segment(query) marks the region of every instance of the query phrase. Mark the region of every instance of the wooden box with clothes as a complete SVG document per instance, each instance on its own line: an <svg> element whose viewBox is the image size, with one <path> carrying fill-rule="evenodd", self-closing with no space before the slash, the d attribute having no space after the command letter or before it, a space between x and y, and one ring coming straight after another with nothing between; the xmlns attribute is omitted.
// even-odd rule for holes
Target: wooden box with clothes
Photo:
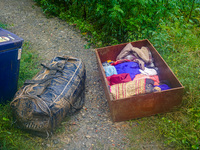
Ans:
<svg viewBox="0 0 200 150"><path fill-rule="evenodd" d="M149 41L148 39L139 41L111 46L96 49L96 54L98 65L99 70L103 83L105 94L108 101L113 122L114 121L120 121L143 117L165 112L170 111L181 103L184 88L172 71L157 51Z"/></svg>

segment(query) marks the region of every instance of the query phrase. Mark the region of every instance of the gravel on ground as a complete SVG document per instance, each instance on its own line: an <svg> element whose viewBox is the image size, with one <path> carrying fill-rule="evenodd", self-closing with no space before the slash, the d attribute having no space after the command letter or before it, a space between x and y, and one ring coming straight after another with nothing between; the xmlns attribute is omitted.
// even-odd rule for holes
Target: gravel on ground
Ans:
<svg viewBox="0 0 200 150"><path fill-rule="evenodd" d="M57 56L68 55L82 59L85 64L87 77L86 76L85 103L83 109L73 115L62 123L62 128L60 128L61 132L54 134L50 139L54 143L45 143L43 146L48 149L77 150L84 149L82 150L103 149L129 149L129 143L125 130L130 129L129 122L125 121L116 123L112 122L109 110L109 107L105 97L102 85L97 67L97 63L95 53L95 49L91 47L90 49L84 49L87 42L82 36L80 32L76 29L65 22L55 17L47 18L39 7L35 3L33 0L0 0L0 20L1 22L9 25L7 29L27 41L29 41L33 50L37 51L43 62L49 62L53 57Z"/></svg>
<svg viewBox="0 0 200 150"><path fill-rule="evenodd" d="M73 115L66 121L62 123L66 131L54 135L50 138L54 141L54 145L46 144L43 146L48 148L56 146L55 144L63 143L61 149L71 150L84 149L111 149L109 148L126 149L128 146L128 141L125 134L122 130L128 127L128 122L113 123L110 116L108 105L106 100L97 68L97 63L94 48L84 49L87 42L81 35L79 31L65 22L55 17L47 18L33 0L0 0L0 20L1 22L9 25L7 29L27 41L31 42L32 49L37 51L43 62L48 62L56 56L68 55L82 59L86 67L86 87L85 104L82 110Z"/></svg>

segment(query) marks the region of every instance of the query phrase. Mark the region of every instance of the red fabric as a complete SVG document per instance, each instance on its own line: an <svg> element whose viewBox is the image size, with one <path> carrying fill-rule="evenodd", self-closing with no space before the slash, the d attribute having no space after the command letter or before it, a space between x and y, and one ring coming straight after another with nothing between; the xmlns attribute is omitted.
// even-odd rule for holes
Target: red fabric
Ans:
<svg viewBox="0 0 200 150"><path fill-rule="evenodd" d="M118 65L116 64L120 64L124 62L130 62L132 60L124 59L120 59L122 60L118 60L110 64L113 66Z"/></svg>
<svg viewBox="0 0 200 150"><path fill-rule="evenodd" d="M116 74L118 75L115 74L111 76L107 77L108 84L111 86L112 85L116 84L123 83L127 82L132 81L130 76L129 73L124 73L122 74Z"/></svg>
<svg viewBox="0 0 200 150"><path fill-rule="evenodd" d="M160 83L158 75L153 75L153 76L141 74L137 74L133 80L146 79L144 78L152 79L154 82L154 86L156 85L160 85L158 84Z"/></svg>

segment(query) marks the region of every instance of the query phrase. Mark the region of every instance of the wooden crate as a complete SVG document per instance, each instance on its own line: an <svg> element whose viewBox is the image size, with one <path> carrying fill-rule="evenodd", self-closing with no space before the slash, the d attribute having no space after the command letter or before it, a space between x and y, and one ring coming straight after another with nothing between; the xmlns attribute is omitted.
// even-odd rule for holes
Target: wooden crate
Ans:
<svg viewBox="0 0 200 150"><path fill-rule="evenodd" d="M146 39L140 41L130 42L135 47L141 48L143 46L148 47L152 54L154 61L155 66L159 68L159 80L168 80L171 85L171 89L163 91L146 94L132 96L128 98L120 99L113 99L110 92L105 73L103 68L102 63L108 60L115 60L118 55L121 51L128 43L125 43L117 45L100 48L96 49L96 54L98 65L100 75L102 80L105 93L106 97L108 101L111 115L112 119L114 122L127 120L149 116L170 111L174 108L181 104L182 100L183 92L184 88L172 71L164 60L150 42L150 41Z"/></svg>

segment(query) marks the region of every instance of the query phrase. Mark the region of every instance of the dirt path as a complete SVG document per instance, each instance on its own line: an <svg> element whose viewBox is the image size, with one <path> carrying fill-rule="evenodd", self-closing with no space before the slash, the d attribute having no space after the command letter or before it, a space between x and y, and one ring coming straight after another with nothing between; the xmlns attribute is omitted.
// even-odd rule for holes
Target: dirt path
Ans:
<svg viewBox="0 0 200 150"><path fill-rule="evenodd" d="M86 94L85 105L83 109L68 120L63 122L63 127L59 130L65 130L60 133L55 135L51 138L54 141L52 145L51 142L42 146L49 148L59 147L59 143L62 143L60 149L72 150L73 149L112 149L116 147L118 149L126 149L128 146L128 142L122 130L128 126L127 122L115 123L112 122L110 116L107 102L103 93L103 89L101 83L98 72L94 49L84 49L84 45L88 43L82 39L80 33L76 31L65 22L60 20L57 18L51 18L47 19L39 7L38 8L32 0L0 0L0 21L6 24L9 24L8 30L16 34L21 37L26 41L30 41L33 49L38 51L44 62L51 60L55 56L61 55L65 54L80 58L85 62L87 75L86 82Z"/></svg>
<svg viewBox="0 0 200 150"><path fill-rule="evenodd" d="M87 76L86 81L86 89L85 106L81 111L62 123L62 127L58 129L63 131L53 135L49 142L42 145L40 145L47 149L74 150L112 149L126 149L130 148L128 140L124 131L130 128L128 122L113 123L111 120L107 102L103 93L102 85L97 68L97 64L94 49L85 49L84 45L88 43L82 38L80 33L76 31L65 22L60 20L57 18L46 18L40 8L36 6L33 0L0 0L0 21L6 24L9 24L8 30L16 34L21 37L26 41L30 41L31 43L32 49L37 50L44 63L50 60L55 56L63 55L64 54L80 58L85 62ZM137 149L158 149L154 146L144 145Z"/></svg>

